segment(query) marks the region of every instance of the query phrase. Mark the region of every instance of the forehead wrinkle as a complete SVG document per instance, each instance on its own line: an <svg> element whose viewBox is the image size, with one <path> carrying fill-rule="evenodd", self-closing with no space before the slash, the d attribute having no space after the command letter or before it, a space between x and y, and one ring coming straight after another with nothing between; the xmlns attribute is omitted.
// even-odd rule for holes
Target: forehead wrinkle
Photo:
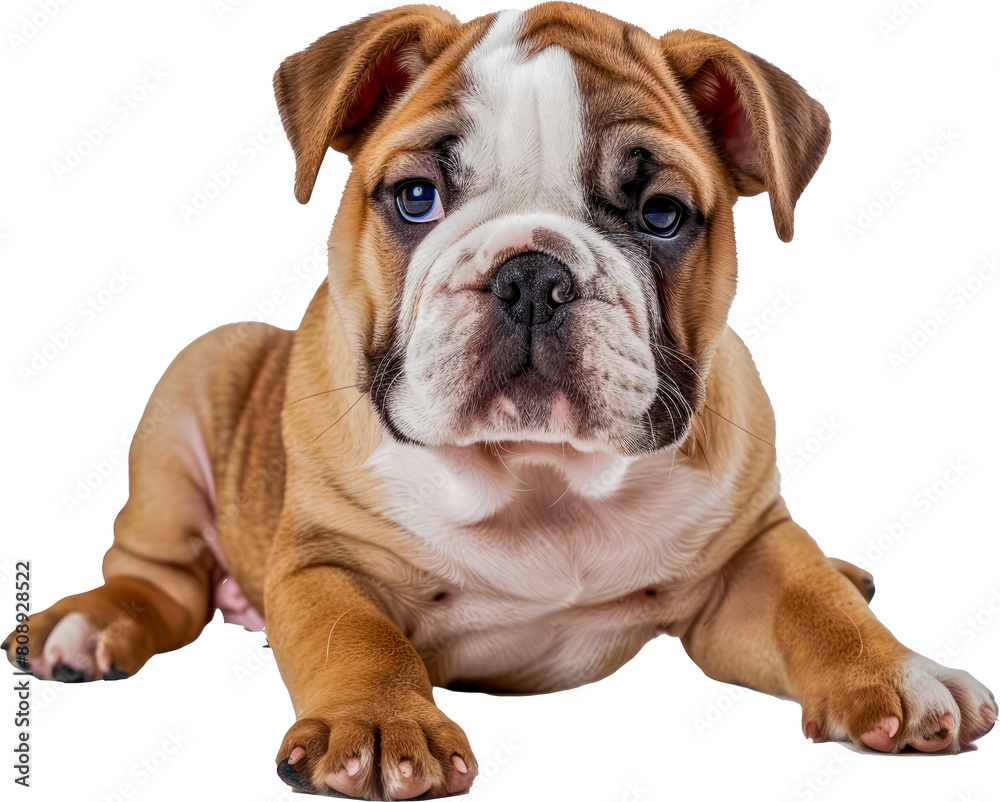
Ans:
<svg viewBox="0 0 1000 802"><path fill-rule="evenodd" d="M533 53L555 44L568 51L578 65L610 77L616 86L640 83L658 100L658 105L680 115L680 121L672 112L670 122L675 125L685 122L690 126L686 111L686 95L667 63L661 42L644 30L597 11L577 6L559 6L546 4L526 11L521 40ZM690 133L698 133L693 127Z"/></svg>
<svg viewBox="0 0 1000 802"><path fill-rule="evenodd" d="M395 160L401 156L435 156L439 155L433 146L444 137L457 135L463 127L462 119L454 106L448 106L446 113L440 113L427 119L421 119L401 129L389 131L375 146L366 150L367 162L359 166L365 177L365 186L369 194L375 191Z"/></svg>
<svg viewBox="0 0 1000 802"><path fill-rule="evenodd" d="M710 169L702 160L698 152L692 149L672 131L653 121L644 119L639 121L615 122L609 124L596 133L599 143L599 155L605 166L612 167L617 154L628 148L643 147L649 151L660 166L659 176L662 171L678 172L689 189L696 206L706 213L710 213L717 200L714 183L710 178ZM601 168L596 175L604 179L608 174ZM615 139L621 143L616 147Z"/></svg>
<svg viewBox="0 0 1000 802"><path fill-rule="evenodd" d="M702 176L715 175L717 158L714 148L684 89L670 68L659 41L644 31L591 10L575 8L571 25L560 19L543 21L525 37L535 48L555 43L565 48L573 58L584 101L585 125L591 132L613 123L629 120L659 125L671 134L691 144L695 157L692 161Z"/></svg>
<svg viewBox="0 0 1000 802"><path fill-rule="evenodd" d="M642 72L638 74L623 72L617 75L609 75L608 71L590 62L582 60L578 62L578 69L590 85L588 95L588 112L599 118L601 127L630 120L640 120L648 124L654 124L683 136L696 134L674 93L666 88L662 82L654 80Z"/></svg>
<svg viewBox="0 0 1000 802"><path fill-rule="evenodd" d="M496 15L487 15L467 23L454 33L454 37L414 79L400 97L396 99L384 118L378 124L356 160L355 167L364 177L364 183L368 192L373 192L378 184L387 159L396 151L428 148L441 137L459 134L463 124L460 98L463 93L466 76L462 68L465 60L480 44L485 33L495 21Z"/></svg>
<svg viewBox="0 0 1000 802"><path fill-rule="evenodd" d="M380 173L381 177L379 184L383 184L387 187L406 179L423 179L435 181L441 157L437 151L406 151L397 153L387 161L384 168Z"/></svg>
<svg viewBox="0 0 1000 802"><path fill-rule="evenodd" d="M475 180L473 192L495 192L497 209L512 213L540 209L577 213L583 209L579 156L582 147L581 104L573 62L565 50L556 46L531 53L520 40L521 12L502 12L483 40L470 53L465 66L467 81L463 102L471 124L461 148Z"/></svg>

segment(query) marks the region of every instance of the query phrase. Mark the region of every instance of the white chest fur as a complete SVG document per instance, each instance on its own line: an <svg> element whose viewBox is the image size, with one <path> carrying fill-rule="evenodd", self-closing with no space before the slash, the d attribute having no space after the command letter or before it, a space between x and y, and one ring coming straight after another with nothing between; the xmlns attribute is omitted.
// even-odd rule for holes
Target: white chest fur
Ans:
<svg viewBox="0 0 1000 802"><path fill-rule="evenodd" d="M536 690L566 687L603 676L631 657L659 628L650 619L646 594L671 588L725 520L725 500L731 492L725 481L692 466L685 458L666 453L637 460L579 454L563 457L558 446L531 448L530 452L488 447L441 452L387 442L372 456L368 467L382 480L384 513L406 528L405 558L453 590L447 605L414 610L411 639L422 654L432 653L434 681L502 676L510 688Z"/></svg>
<svg viewBox="0 0 1000 802"><path fill-rule="evenodd" d="M724 522L727 484L670 452L632 461L598 455L560 455L558 446L533 448L529 451L488 447L442 452L390 443L379 449L368 465L383 482L385 513L412 534L410 558L421 568L453 586L557 610L604 603L642 588L674 582Z"/></svg>

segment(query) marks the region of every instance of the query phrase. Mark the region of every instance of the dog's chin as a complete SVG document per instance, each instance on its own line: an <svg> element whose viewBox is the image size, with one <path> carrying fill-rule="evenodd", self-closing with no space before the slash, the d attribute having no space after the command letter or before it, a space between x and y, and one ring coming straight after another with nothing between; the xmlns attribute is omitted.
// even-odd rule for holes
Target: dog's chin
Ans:
<svg viewBox="0 0 1000 802"><path fill-rule="evenodd" d="M501 387L478 386L469 391L428 398L393 396L380 406L376 404L386 428L396 439L412 445L445 449L487 448L497 452L518 451L539 456L557 454L561 459L565 453L631 458L646 456L681 446L690 433L692 408L688 402L677 402L671 407L664 406L658 397L652 406L637 394L615 399L573 388L563 391L522 380L505 382Z"/></svg>
<svg viewBox="0 0 1000 802"><path fill-rule="evenodd" d="M681 446L689 435L692 421L678 410L665 416L653 410L633 418L611 416L590 427L580 426L580 417L561 394L557 393L544 422L526 426L517 422L517 417L504 414L505 408L512 405L502 396L493 404L489 413L474 421L462 431L456 430L449 435L448 444L455 447L481 446L503 451L516 451L539 457L552 456L562 458L566 455L603 455L620 458L635 458L649 455Z"/></svg>
<svg viewBox="0 0 1000 802"><path fill-rule="evenodd" d="M607 441L580 438L573 436L564 436L556 433L535 431L512 433L482 433L478 436L469 436L457 438L446 446L454 448L482 448L502 453L516 453L521 455L541 458L560 457L566 454L574 456L588 454L600 454L617 455L618 451Z"/></svg>
<svg viewBox="0 0 1000 802"><path fill-rule="evenodd" d="M568 458L591 457L629 460L677 448L683 445L692 429L689 422L677 437L664 438L662 432L657 436L638 426L640 434L620 435L600 431L589 435L573 431L568 427L524 428L497 426L493 422L475 426L458 428L404 438L411 444L451 453L460 450L481 450L504 456L518 456L538 463L563 461Z"/></svg>

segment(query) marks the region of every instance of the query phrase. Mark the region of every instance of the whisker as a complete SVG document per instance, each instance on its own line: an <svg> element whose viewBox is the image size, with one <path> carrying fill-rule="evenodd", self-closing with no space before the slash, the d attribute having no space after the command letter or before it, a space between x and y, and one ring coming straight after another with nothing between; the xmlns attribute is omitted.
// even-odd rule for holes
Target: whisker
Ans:
<svg viewBox="0 0 1000 802"><path fill-rule="evenodd" d="M382 383L392 363L400 355L400 348L398 343L394 343L388 350L380 361L375 373L372 384L377 381L377 385L372 395L372 399L379 399Z"/></svg>
<svg viewBox="0 0 1000 802"><path fill-rule="evenodd" d="M563 492L552 504L548 505L548 509L550 509L560 502L566 495L569 491L571 486L571 482L567 482L566 488Z"/></svg>
<svg viewBox="0 0 1000 802"><path fill-rule="evenodd" d="M526 488L528 487L526 482L525 482L514 474L506 464L501 456L498 451L493 452L498 458L503 466L512 477Z"/></svg>
<svg viewBox="0 0 1000 802"><path fill-rule="evenodd" d="M671 464L670 468L668 472L667 480L669 480L672 475L672 473L676 459L677 449L673 447L672 451L672 455Z"/></svg>
<svg viewBox="0 0 1000 802"><path fill-rule="evenodd" d="M497 448L501 449L507 453L516 456L524 456L524 454L518 452L514 452L508 449L498 442L494 443Z"/></svg>
<svg viewBox="0 0 1000 802"><path fill-rule="evenodd" d="M337 420L321 432L312 442L314 443L328 431L334 427L338 423L356 406L361 399L365 397L364 395L360 395L341 416L337 418Z"/></svg>
<svg viewBox="0 0 1000 802"><path fill-rule="evenodd" d="M709 455L710 447L710 436L702 415L700 412L696 417L701 427L704 438L703 443L700 439L696 440L696 446L701 452L709 472L710 477L714 484L714 474L711 467Z"/></svg>
<svg viewBox="0 0 1000 802"><path fill-rule="evenodd" d="M346 389L357 388L361 385L355 384L345 385L345 386L315 393L304 397L290 403L289 406L296 404L302 401L331 393L338 392Z"/></svg>
<svg viewBox="0 0 1000 802"><path fill-rule="evenodd" d="M774 449L775 445L762 438L719 413L706 405L703 406L707 411L711 412L747 434L764 443Z"/></svg>
<svg viewBox="0 0 1000 802"><path fill-rule="evenodd" d="M690 357L677 350L665 345L656 344L652 344L652 347L663 352L678 362L690 372L694 375L700 386L704 386L705 381L689 363Z"/></svg>

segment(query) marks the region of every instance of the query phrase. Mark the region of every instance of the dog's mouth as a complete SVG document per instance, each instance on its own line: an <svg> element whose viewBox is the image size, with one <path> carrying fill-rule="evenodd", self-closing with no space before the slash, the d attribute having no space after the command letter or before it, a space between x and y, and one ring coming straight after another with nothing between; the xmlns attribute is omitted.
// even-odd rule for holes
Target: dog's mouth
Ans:
<svg viewBox="0 0 1000 802"><path fill-rule="evenodd" d="M484 446L533 458L564 458L568 455L603 454L635 456L679 445L687 435L693 415L692 405L674 382L654 377L646 387L633 383L616 395L615 376L579 377L564 375L557 381L548 380L534 371L525 371L502 379L488 369L478 380L454 385L450 393L422 418L413 416L413 409L405 409L400 416L390 394L379 409L393 436L416 445L453 447ZM413 425L413 421L432 420L438 425L426 425L422 431Z"/></svg>
<svg viewBox="0 0 1000 802"><path fill-rule="evenodd" d="M516 377L498 392L486 393L469 408L467 413L470 423L465 440L526 448L557 445L583 451L592 451L596 445L580 434L585 431L578 406L572 403L563 389L537 391L526 377Z"/></svg>
<svg viewBox="0 0 1000 802"><path fill-rule="evenodd" d="M394 349L397 356L371 372L370 394L389 432L401 441L427 446L467 446L479 443L527 443L568 446L581 452L637 456L680 445L689 432L698 393L698 377L686 361L679 366L668 359L666 349L652 343L628 308L599 298L580 298L559 308L540 325L514 325L494 294L484 292L457 301L448 297L419 317L406 346Z"/></svg>
<svg viewBox="0 0 1000 802"><path fill-rule="evenodd" d="M519 439L539 439L546 442L573 437L581 428L581 404L572 402L567 394L571 389L560 386L549 386L527 372L509 378L501 384L499 389L487 382L483 382L478 391L470 396L462 413L471 420L478 420L482 428L497 435L492 438L507 436Z"/></svg>

